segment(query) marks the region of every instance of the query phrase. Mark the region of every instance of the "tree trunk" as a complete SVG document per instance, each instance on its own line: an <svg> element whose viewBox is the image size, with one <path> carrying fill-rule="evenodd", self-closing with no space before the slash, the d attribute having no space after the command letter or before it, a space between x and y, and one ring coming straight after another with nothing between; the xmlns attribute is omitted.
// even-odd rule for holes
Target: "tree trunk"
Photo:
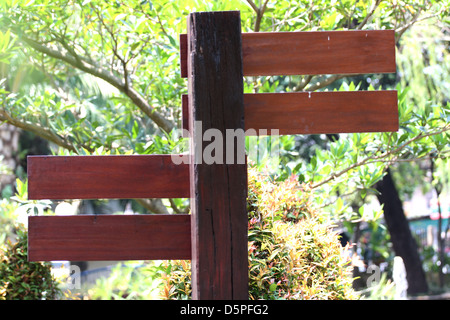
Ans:
<svg viewBox="0 0 450 320"><path fill-rule="evenodd" d="M439 218L438 219L438 229L437 233L438 245L439 260L440 262L438 271L439 279L439 286L441 289L444 288L445 279L444 274L443 267L445 264L445 238L442 231L443 228L442 223L442 211L440 199L440 196L442 192L442 185L439 181L434 185L434 189L436 193ZM433 158L430 164L430 168L432 180L434 179L435 168L435 164ZM445 231L445 235L447 234Z"/></svg>
<svg viewBox="0 0 450 320"><path fill-rule="evenodd" d="M380 203L384 205L384 218L390 235L394 250L396 255L401 257L404 262L407 275L408 287L408 294L415 295L427 292L428 288L421 260L418 251L417 244L414 239L410 230L409 225L403 210L402 203L400 199L391 175L389 169L386 175L375 187L379 193L377 196Z"/></svg>

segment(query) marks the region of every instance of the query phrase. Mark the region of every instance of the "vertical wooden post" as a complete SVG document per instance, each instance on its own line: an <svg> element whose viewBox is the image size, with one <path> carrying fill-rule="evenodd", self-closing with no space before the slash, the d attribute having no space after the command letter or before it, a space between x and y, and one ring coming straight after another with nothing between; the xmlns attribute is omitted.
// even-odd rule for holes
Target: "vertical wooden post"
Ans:
<svg viewBox="0 0 450 320"><path fill-rule="evenodd" d="M244 130L243 79L240 12L203 12L190 14L188 18L188 79L191 140L190 183L191 193L192 279L193 299L248 299L248 266L246 197L247 193L247 165L235 156L241 154L237 148L243 147L242 140L234 142L233 150L229 149L231 141L226 141L227 131ZM234 151L234 163L227 163L226 152ZM209 142L204 133L210 129L214 137ZM215 152L206 154L205 146L210 150L213 144L218 147ZM223 137L222 142L217 141L219 131ZM212 153L214 164L207 159ZM237 139L245 139L242 133Z"/></svg>

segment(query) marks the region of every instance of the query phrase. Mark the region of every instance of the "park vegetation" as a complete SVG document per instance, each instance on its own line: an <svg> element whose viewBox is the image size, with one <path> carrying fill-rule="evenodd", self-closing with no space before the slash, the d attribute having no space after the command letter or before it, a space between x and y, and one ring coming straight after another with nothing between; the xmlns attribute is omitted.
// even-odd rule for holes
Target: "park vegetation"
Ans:
<svg viewBox="0 0 450 320"><path fill-rule="evenodd" d="M400 242L392 225L408 228L403 208L391 204L407 199L417 187L435 192L439 196L449 192L450 170L450 71L450 2L446 0L270 1L187 1L13 0L5 0L0 2L0 121L21 132L21 142L14 154L16 166L0 165L0 171L12 173L18 178L16 185L2 186L2 217L15 218L20 211L30 214L54 214L55 202L26 200L26 154L74 155L167 154L179 151L185 140L180 137L181 117L181 95L187 92L186 80L180 77L179 56L179 34L186 32L186 16L194 11L240 10L243 32L395 29L397 74L249 77L244 80L244 92L343 91L393 89L398 91L399 120L400 128L397 132L293 136L283 136L278 139L281 156L277 164L262 153L252 164L249 191L249 228L250 298L279 299L352 299L360 296L352 290L352 264L345 259L371 250L372 259L365 264L386 262L391 267L394 255L403 257L409 278L409 295L424 294L436 287L445 289L445 270L450 265L445 252L445 232L440 232L438 251L419 251L414 239L410 232ZM102 299L123 298L173 298L189 298L188 262L166 262L158 266L153 262L145 262L144 270L154 285L147 284L150 291L138 286L125 285L101 295L91 289L85 297ZM131 199L120 203L122 212L129 208L139 214L184 213L189 211L189 199ZM342 246L336 230L344 231L355 246ZM267 143L264 137L247 137L247 145ZM44 276L42 291L53 297L48 276ZM424 271L439 274L439 281L432 286ZM2 226L3 241L18 228ZM368 244L362 244L362 227L372 233ZM12 270L9 262L3 262L0 270ZM4 244L5 253L14 249L13 244ZM19 290L32 293L33 285ZM105 201L99 200L94 204L100 209ZM448 230L448 225L441 222L441 231Z"/></svg>

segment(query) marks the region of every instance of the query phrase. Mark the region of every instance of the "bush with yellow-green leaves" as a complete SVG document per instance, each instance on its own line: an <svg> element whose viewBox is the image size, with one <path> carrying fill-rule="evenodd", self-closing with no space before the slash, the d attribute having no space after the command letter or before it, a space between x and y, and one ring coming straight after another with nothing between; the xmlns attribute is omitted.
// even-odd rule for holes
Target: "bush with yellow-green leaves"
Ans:
<svg viewBox="0 0 450 320"><path fill-rule="evenodd" d="M29 262L27 259L28 238L26 229L21 224L16 227L17 238L15 242L9 240L5 247L0 252L0 300L54 300L61 292L56 281L51 272L51 264L48 262Z"/></svg>
<svg viewBox="0 0 450 320"><path fill-rule="evenodd" d="M282 182L274 182L253 169L249 169L248 215L249 298L254 299L357 299L358 295L352 290L352 267L345 248L341 246L338 235L320 214L312 207L310 190L304 185L300 185L295 177ZM173 261L167 267L162 295L166 299L189 299L191 294L190 277L190 264L185 261Z"/></svg>

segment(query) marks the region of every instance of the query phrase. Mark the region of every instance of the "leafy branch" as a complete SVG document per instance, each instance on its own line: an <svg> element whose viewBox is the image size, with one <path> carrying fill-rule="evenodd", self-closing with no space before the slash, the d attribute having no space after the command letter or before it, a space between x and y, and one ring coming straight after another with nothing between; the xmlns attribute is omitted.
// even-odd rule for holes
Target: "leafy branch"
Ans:
<svg viewBox="0 0 450 320"><path fill-rule="evenodd" d="M24 130L32 132L44 139L45 139L61 147L76 153L78 153L74 145L65 139L62 138L58 135L52 131L48 129L32 123L25 121L21 121L17 119L12 117L4 110L0 109L0 121L8 123L14 126ZM82 146L88 150L89 150L89 146Z"/></svg>
<svg viewBox="0 0 450 320"><path fill-rule="evenodd" d="M376 0L369 12L365 17L361 23L355 28L358 30L362 30L362 29L368 22L372 17L380 4L382 0Z"/></svg>
<svg viewBox="0 0 450 320"><path fill-rule="evenodd" d="M268 2L268 0L265 0L263 4L261 0L259 7L251 0L247 0L247 2L250 6L255 12L256 13L256 17L254 26L254 30L255 32L259 32L260 30L261 23L264 13L265 13Z"/></svg>
<svg viewBox="0 0 450 320"><path fill-rule="evenodd" d="M48 56L62 61L82 71L86 72L107 82L122 92L140 109L164 131L169 132L174 128L174 124L156 111L138 91L128 85L128 82L119 78L109 71L87 58L76 55L75 56L68 51L61 48L51 48L40 43L23 35L20 35L20 40L35 50Z"/></svg>
<svg viewBox="0 0 450 320"><path fill-rule="evenodd" d="M337 75L332 75L314 83L310 84L313 80L313 76L308 76L304 77L300 83L292 90L296 91L302 91L306 89L308 91L315 91L330 85L336 81L349 76L344 74L335 74ZM400 26L395 29L396 37L396 41L399 41L400 37L409 29L415 24L419 22L439 16L445 8L441 8L439 12L425 16L421 17L422 11L419 7L414 16L408 21L404 25ZM356 28L356 30L362 30L367 24L373 16L378 8L382 1L380 0L376 0L370 9L367 14L361 22Z"/></svg>
<svg viewBox="0 0 450 320"><path fill-rule="evenodd" d="M387 163L386 167L391 164L399 161L398 154L402 151L408 146L415 142L428 137L438 135L450 131L450 124L448 124L443 127L437 130L430 132L426 133L422 132L398 146L379 155L374 155L367 157L362 160L355 163L340 171L332 173L325 179L315 184L311 185L311 189L315 189L331 181L336 179L354 169L368 164L375 163ZM397 158L389 158L394 156L397 155ZM449 152L444 151L444 155ZM421 158L416 158L413 160L417 160Z"/></svg>

